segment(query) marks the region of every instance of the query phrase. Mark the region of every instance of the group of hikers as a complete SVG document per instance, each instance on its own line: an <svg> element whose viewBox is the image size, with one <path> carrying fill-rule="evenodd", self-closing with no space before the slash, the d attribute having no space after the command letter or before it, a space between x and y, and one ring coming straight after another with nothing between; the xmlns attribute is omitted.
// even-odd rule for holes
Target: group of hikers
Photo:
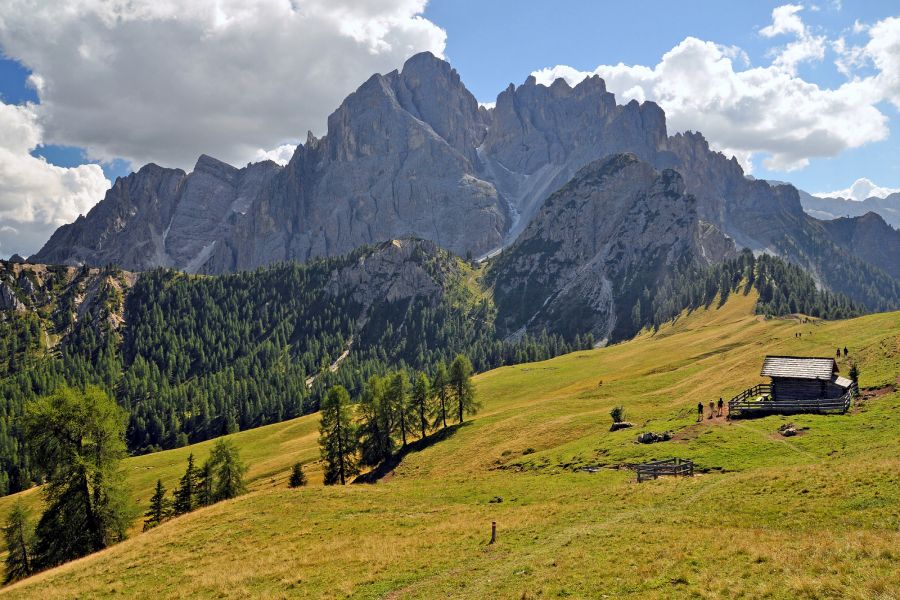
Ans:
<svg viewBox="0 0 900 600"><path fill-rule="evenodd" d="M838 347L836 350L836 358L840 358L841 356L841 348ZM848 356L848 348L845 346L843 349L843 356L846 357Z"/></svg>
<svg viewBox="0 0 900 600"><path fill-rule="evenodd" d="M709 409L707 418L711 419L716 416L722 417L724 413L724 402L721 396L716 404L713 400L709 402ZM704 417L704 406L703 402L698 402L697 408L698 414L698 422L702 421Z"/></svg>

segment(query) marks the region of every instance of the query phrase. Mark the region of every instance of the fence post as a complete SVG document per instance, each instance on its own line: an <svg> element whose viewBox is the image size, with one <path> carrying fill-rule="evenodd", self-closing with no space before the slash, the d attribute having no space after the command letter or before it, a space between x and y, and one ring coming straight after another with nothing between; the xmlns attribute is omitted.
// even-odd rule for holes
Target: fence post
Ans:
<svg viewBox="0 0 900 600"><path fill-rule="evenodd" d="M496 522L492 520L491 533L491 537L490 544L494 544L496 541Z"/></svg>

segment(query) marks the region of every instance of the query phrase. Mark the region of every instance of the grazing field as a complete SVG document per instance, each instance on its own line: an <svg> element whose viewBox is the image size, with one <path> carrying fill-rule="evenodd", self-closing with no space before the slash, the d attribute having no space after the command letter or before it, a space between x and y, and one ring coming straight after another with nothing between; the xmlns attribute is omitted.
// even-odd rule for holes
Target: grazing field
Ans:
<svg viewBox="0 0 900 600"><path fill-rule="evenodd" d="M476 377L482 412L442 440L409 455L378 484L322 488L314 416L233 435L251 469L251 493L181 517L105 551L30 578L2 591L15 598L187 597L520 598L898 598L900 588L900 312L829 323L787 319L766 320L753 314L754 296L733 295L722 308L697 311L655 332L609 348L574 353L549 361L497 369ZM846 345L851 353L838 363L845 375L851 359L859 363L864 396L847 415L774 417L729 422L722 419L696 421L696 404L731 396L761 380L758 373L764 354L832 355ZM158 476L171 490L182 473L188 451L203 459L211 443L126 460L125 465L136 495L144 505ZM694 478L668 478L637 484L633 472L618 467L626 463L665 457L693 458L699 472ZM287 489L288 467L298 459L307 463L311 486ZM668 430L676 435L672 441L646 445L634 443L639 432ZM621 404L634 428L610 432L609 410ZM802 430L797 437L782 438L777 427L790 421ZM491 522L497 521L498 541L489 546ZM0 500L0 513L5 514L13 498ZM33 491L23 495L33 503L39 498Z"/></svg>

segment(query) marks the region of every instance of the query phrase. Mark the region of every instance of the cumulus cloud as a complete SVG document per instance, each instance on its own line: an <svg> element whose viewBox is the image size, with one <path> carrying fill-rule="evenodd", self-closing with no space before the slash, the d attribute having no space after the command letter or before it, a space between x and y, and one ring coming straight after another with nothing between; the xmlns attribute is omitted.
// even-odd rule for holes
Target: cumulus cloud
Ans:
<svg viewBox="0 0 900 600"><path fill-rule="evenodd" d="M891 194L900 192L899 188L889 188L878 186L870 180L866 178L858 178L849 188L827 192L819 192L812 195L824 198L835 198L837 197L861 201L871 197L884 198Z"/></svg>
<svg viewBox="0 0 900 600"><path fill-rule="evenodd" d="M126 158L136 165L151 162L190 169L199 154L207 153L237 165L273 151L279 160L283 158L282 146L304 138L307 130L323 134L327 115L354 89L373 73L396 69L408 56L425 49L442 56L446 33L421 16L426 0L193 0L188 3L171 0L6 0L0 20L0 43L5 54L31 69L41 103L35 109L48 142L83 147L93 159Z"/></svg>
<svg viewBox="0 0 900 600"><path fill-rule="evenodd" d="M806 167L811 158L835 156L845 150L888 137L888 117L876 106L887 98L900 107L900 19L888 18L868 28L869 42L864 47L852 50L842 46L846 57L851 51L859 55L845 65L848 72L863 60L876 66L877 74L866 77L854 77L836 88L827 88L804 80L796 74L796 65L805 60L820 60L827 45L824 37L813 36L800 17L798 4L775 8L772 24L759 31L764 36L794 35L795 41L777 49L769 66L749 67L738 49L688 37L663 56L657 65L600 65L592 72L582 72L567 66L549 68L533 73L540 83L548 84L560 76L573 85L593 73L603 77L620 102L652 100L660 104L666 113L670 131L701 130L715 148L736 157L749 172L757 155L764 155L764 165L771 170L790 171Z"/></svg>
<svg viewBox="0 0 900 600"><path fill-rule="evenodd" d="M29 154L41 143L42 132L36 118L34 105L11 105L0 102L0 256L8 256L14 253L28 255L36 252L56 227L74 220L78 215L86 212L103 197L110 184L97 164L86 164L71 169L51 165L42 158Z"/></svg>

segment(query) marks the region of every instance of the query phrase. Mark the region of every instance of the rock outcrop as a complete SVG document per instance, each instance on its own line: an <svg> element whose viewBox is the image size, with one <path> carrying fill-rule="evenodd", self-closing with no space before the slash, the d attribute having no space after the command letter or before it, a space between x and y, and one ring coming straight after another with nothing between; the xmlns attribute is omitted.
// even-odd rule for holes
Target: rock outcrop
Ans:
<svg viewBox="0 0 900 600"><path fill-rule="evenodd" d="M580 170L570 182L550 196L516 242L498 258L491 270L501 327L514 335L546 329L572 335L589 329L597 340L621 337L631 330L630 313L640 294L676 266L720 261L735 253L735 246L720 232L699 218L696 199L685 192L684 179L671 168L660 172L630 153L594 162Z"/></svg>

